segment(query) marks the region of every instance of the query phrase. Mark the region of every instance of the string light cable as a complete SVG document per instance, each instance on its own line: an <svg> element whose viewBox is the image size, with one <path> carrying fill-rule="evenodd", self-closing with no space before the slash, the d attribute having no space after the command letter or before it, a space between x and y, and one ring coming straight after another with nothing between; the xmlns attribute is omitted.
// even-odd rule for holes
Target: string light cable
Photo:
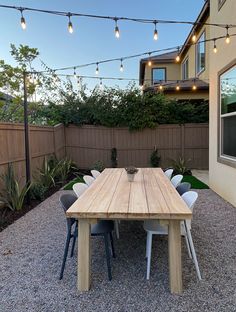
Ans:
<svg viewBox="0 0 236 312"><path fill-rule="evenodd" d="M125 17L119 16L121 17L111 16L99 15L79 13L75 12L71 12L51 10L42 9L27 7L23 7L7 5L0 4L0 8L16 10L22 13L23 11L43 13L48 14L67 17L80 17L98 19L112 20L115 21L117 28L117 22L120 21L127 21L132 22L149 24L153 24L156 26L157 22L159 24L186 24L191 25L195 27L201 25L215 26L216 27L227 28L225 27L231 28L236 27L236 25L232 24L215 23L186 21L176 20L169 20L155 19L141 18Z"/></svg>

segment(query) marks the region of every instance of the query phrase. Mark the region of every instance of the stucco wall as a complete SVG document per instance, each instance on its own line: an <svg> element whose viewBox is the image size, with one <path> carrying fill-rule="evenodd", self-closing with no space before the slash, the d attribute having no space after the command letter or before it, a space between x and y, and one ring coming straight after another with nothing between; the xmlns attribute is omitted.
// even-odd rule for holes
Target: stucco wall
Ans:
<svg viewBox="0 0 236 312"><path fill-rule="evenodd" d="M155 68L166 68L166 80L179 80L180 78L180 66L179 64L171 63L165 63L157 64L153 63L151 67L147 66L145 68L145 78L144 85L147 86L151 86L152 84L152 80L151 82L152 76L152 69Z"/></svg>
<svg viewBox="0 0 236 312"><path fill-rule="evenodd" d="M227 165L217 162L218 130L218 87L218 73L236 58L236 38L231 36L231 42L228 46L223 39L217 41L217 45L218 51L216 55L210 48L210 131L209 135L210 137L209 156L210 184L211 188L232 204L236 206L236 193L235 189L236 183L236 169ZM236 0L227 0L220 10L218 12L218 1L214 0L210 1L211 8L210 19L211 23L235 24ZM226 31L225 29L221 29L217 27L211 27L210 36L212 38L225 35ZM235 30L231 30L231 32L236 32Z"/></svg>
<svg viewBox="0 0 236 312"><path fill-rule="evenodd" d="M181 62L181 78L183 77L182 70L182 66L183 62L184 62L188 56L189 61L189 78L193 78L197 77L202 80L206 80L206 82L208 82L209 76L209 53L210 43L206 42L205 44L206 54L206 60L205 69L201 74L197 75L196 70L196 45L191 45L186 54L184 54L182 59ZM197 42L204 31L205 31L205 38L209 38L210 34L210 30L209 26L203 26L196 34L197 38ZM206 22L209 22L209 17Z"/></svg>

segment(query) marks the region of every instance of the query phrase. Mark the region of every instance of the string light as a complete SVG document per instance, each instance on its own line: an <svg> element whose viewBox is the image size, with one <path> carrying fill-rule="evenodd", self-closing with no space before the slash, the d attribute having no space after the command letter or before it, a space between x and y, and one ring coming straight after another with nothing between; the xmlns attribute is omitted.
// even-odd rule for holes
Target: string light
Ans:
<svg viewBox="0 0 236 312"><path fill-rule="evenodd" d="M68 20L69 18L68 26L68 30L71 35L73 32L73 27L70 17L71 17L71 13L68 13Z"/></svg>
<svg viewBox="0 0 236 312"><path fill-rule="evenodd" d="M226 27L226 39L225 40L226 44L229 44L230 42L229 27L228 24Z"/></svg>
<svg viewBox="0 0 236 312"><path fill-rule="evenodd" d="M116 18L114 18L115 24L115 37L118 38L120 37L120 33L119 28L117 23L118 19Z"/></svg>
<svg viewBox="0 0 236 312"><path fill-rule="evenodd" d="M197 90L197 85L196 87L195 78L193 82L192 90L195 91Z"/></svg>
<svg viewBox="0 0 236 312"><path fill-rule="evenodd" d="M100 87L102 90L103 86L102 77L101 79L100 77Z"/></svg>
<svg viewBox="0 0 236 312"><path fill-rule="evenodd" d="M155 20L154 24L155 26L153 39L156 40L158 40L158 32L156 28L156 26L157 22Z"/></svg>
<svg viewBox="0 0 236 312"><path fill-rule="evenodd" d="M176 90L179 91L180 90L180 86L178 81L177 80Z"/></svg>
<svg viewBox="0 0 236 312"><path fill-rule="evenodd" d="M25 19L23 15L23 9L22 8L20 9L21 15L21 26L24 31L26 28L26 23Z"/></svg>
<svg viewBox="0 0 236 312"><path fill-rule="evenodd" d="M163 91L163 87L160 83L159 88L160 89L158 90Z"/></svg>
<svg viewBox="0 0 236 312"><path fill-rule="evenodd" d="M195 31L195 29L192 36L192 42L195 43L196 42L197 38Z"/></svg>
<svg viewBox="0 0 236 312"><path fill-rule="evenodd" d="M216 54L218 50L216 44L216 40L214 40L214 43L213 52Z"/></svg>
<svg viewBox="0 0 236 312"><path fill-rule="evenodd" d="M148 66L151 67L152 66L152 62L150 58L151 57L151 53L149 51L149 55Z"/></svg>
<svg viewBox="0 0 236 312"><path fill-rule="evenodd" d="M73 74L75 79L77 79L76 68L75 66L74 69L74 73Z"/></svg>
<svg viewBox="0 0 236 312"><path fill-rule="evenodd" d="M123 60L124 59L121 59L120 70L122 73L124 71Z"/></svg>
<svg viewBox="0 0 236 312"><path fill-rule="evenodd" d="M177 56L176 57L176 61L177 63L180 62L180 57L179 52L180 54L180 48L178 46Z"/></svg>
<svg viewBox="0 0 236 312"><path fill-rule="evenodd" d="M99 63L96 63L97 67L96 65L96 71L95 72L97 76L99 73Z"/></svg>

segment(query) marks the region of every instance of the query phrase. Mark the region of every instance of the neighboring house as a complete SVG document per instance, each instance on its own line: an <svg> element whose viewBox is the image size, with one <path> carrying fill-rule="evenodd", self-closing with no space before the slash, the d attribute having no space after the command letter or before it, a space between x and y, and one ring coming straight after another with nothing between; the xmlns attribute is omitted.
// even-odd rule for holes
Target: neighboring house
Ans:
<svg viewBox="0 0 236 312"><path fill-rule="evenodd" d="M210 50L210 114L210 136L209 157L210 187L228 201L236 206L236 51L236 36L231 36L229 44L226 44L225 38L216 41L217 53L213 53L213 46ZM236 12L236 0L210 0L211 11L210 14L210 23L236 24L235 12ZM226 29L217 27L211 27L210 32L210 37L213 38L226 35ZM236 28L232 28L228 33L236 34Z"/></svg>
<svg viewBox="0 0 236 312"><path fill-rule="evenodd" d="M164 92L168 97L180 99L209 99L209 43L202 43L199 41L209 38L209 26L203 25L205 26L200 25L192 28L181 50L146 58L140 60L140 75L139 79L144 91ZM195 23L204 23L209 22L210 16L209 1L206 1ZM194 34L196 44L192 45L193 41L191 40ZM179 62L175 61L178 54L180 58Z"/></svg>

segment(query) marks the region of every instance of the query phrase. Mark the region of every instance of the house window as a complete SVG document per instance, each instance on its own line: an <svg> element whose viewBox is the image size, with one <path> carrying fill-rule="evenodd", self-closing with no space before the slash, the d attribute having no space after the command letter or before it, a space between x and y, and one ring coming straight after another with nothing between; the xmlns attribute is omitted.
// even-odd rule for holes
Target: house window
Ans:
<svg viewBox="0 0 236 312"><path fill-rule="evenodd" d="M182 65L182 76L184 80L188 79L189 77L189 60L190 59L186 58Z"/></svg>
<svg viewBox="0 0 236 312"><path fill-rule="evenodd" d="M153 68L152 71L152 84L157 84L161 82L159 81L165 81L166 79L166 68Z"/></svg>
<svg viewBox="0 0 236 312"><path fill-rule="evenodd" d="M199 74L203 71L205 70L205 36L205 32L203 32L199 39L197 44L196 45L196 73Z"/></svg>
<svg viewBox="0 0 236 312"><path fill-rule="evenodd" d="M236 161L236 101L236 65L235 65L225 72L220 76L220 136L220 157Z"/></svg>

